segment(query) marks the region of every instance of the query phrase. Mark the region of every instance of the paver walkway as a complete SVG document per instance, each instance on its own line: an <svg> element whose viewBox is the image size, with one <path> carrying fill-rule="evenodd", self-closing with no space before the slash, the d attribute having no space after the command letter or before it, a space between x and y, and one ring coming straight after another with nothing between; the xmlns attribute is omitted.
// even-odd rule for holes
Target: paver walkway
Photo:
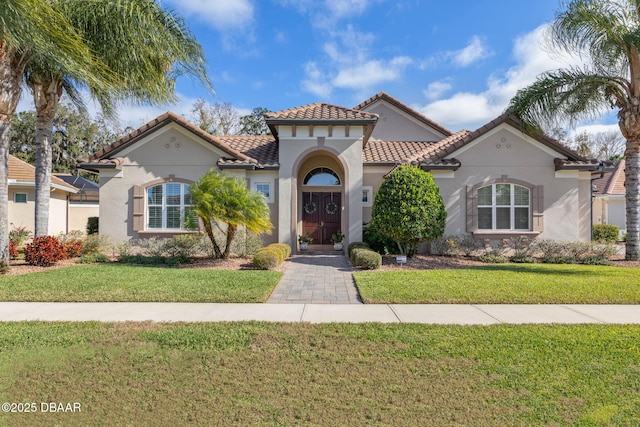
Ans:
<svg viewBox="0 0 640 427"><path fill-rule="evenodd" d="M342 255L297 255L292 257L283 276L266 303L289 303L336 304L362 304L351 274L353 269L346 257Z"/></svg>

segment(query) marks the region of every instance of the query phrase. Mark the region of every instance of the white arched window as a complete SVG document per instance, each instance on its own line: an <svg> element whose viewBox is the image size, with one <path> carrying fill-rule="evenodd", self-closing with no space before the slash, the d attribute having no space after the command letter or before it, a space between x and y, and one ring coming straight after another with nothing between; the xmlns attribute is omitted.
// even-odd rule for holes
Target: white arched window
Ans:
<svg viewBox="0 0 640 427"><path fill-rule="evenodd" d="M146 189L146 229L151 230L185 230L185 220L190 213L191 205L191 198L189 192L190 184L172 183L157 184Z"/></svg>
<svg viewBox="0 0 640 427"><path fill-rule="evenodd" d="M531 229L531 193L530 189L516 184L506 183L496 183L482 187L477 190L477 228L480 230L521 230L523 231Z"/></svg>

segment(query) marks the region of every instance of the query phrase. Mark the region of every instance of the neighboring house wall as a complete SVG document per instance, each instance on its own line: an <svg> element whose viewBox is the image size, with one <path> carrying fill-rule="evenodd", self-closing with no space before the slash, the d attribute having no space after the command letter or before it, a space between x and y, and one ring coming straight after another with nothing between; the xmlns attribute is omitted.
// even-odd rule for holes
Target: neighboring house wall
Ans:
<svg viewBox="0 0 640 427"><path fill-rule="evenodd" d="M68 210L68 231L80 231L86 234L88 218L93 217L99 217L99 204L77 204L69 203Z"/></svg>
<svg viewBox="0 0 640 427"><path fill-rule="evenodd" d="M8 206L9 218L9 229L24 227L32 232L35 227L35 219L34 215L35 205L35 192L33 187L29 188L14 186L9 186L9 202ZM22 194L26 194L26 203L15 203L15 193L19 193L21 201L23 198Z"/></svg>

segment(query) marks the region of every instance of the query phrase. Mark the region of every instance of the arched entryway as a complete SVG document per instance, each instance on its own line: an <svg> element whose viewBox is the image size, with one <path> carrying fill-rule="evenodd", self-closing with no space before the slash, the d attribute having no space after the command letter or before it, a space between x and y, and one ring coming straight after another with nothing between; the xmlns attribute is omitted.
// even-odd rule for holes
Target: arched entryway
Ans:
<svg viewBox="0 0 640 427"><path fill-rule="evenodd" d="M300 168L298 178L299 221L299 233L313 237L312 245L332 245L331 236L337 234L338 230L343 230L344 218L344 171L338 160L330 154L318 153L304 161Z"/></svg>

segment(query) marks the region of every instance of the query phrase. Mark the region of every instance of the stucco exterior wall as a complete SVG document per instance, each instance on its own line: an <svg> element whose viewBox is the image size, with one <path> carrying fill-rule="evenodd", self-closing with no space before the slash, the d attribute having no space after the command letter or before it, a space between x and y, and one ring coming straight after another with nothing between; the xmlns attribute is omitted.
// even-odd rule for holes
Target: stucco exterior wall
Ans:
<svg viewBox="0 0 640 427"><path fill-rule="evenodd" d="M35 190L31 187L10 186L9 191L9 229L21 227L25 227L33 233L35 226ZM59 189L55 189L50 196L50 202L48 232L49 235L56 235L68 232L67 221L67 197L68 193ZM14 193L27 193L27 203L14 203Z"/></svg>
<svg viewBox="0 0 640 427"><path fill-rule="evenodd" d="M345 175L343 185L344 194L342 224L343 230L346 236L345 243L362 240L362 215L361 202L363 169L362 160L362 150L363 128L358 126L351 126L348 131L348 137L344 126L334 126L329 137L328 127L314 126L312 132L307 126L297 126L294 136L292 127L282 126L279 130L279 145L280 166L278 177L279 196L278 201L280 207L278 223L278 238L280 242L291 244L292 248L297 247L297 236L300 232L301 208L297 197L302 184L297 177L303 164L308 168L311 163L304 163L312 157L321 154L336 159Z"/></svg>
<svg viewBox="0 0 640 427"><path fill-rule="evenodd" d="M617 225L622 233L624 233L626 229L626 204L624 195L608 195L595 197L593 203L593 224L606 224Z"/></svg>
<svg viewBox="0 0 640 427"><path fill-rule="evenodd" d="M556 173L553 161L557 154L541 144L506 126L486 134L451 156L461 161L463 167L449 175L434 175L439 186L448 213L446 235L466 234L466 187L503 178L522 181L538 186L544 186L544 231L537 237L560 240L590 240L590 177L588 173L580 173L576 171L561 171Z"/></svg>
<svg viewBox="0 0 640 427"><path fill-rule="evenodd" d="M132 217L133 189L134 185L143 185L159 178L171 178L176 182L195 182L215 166L221 151L176 125L170 124L135 144L131 149L117 154L125 158L121 171L105 171L100 174L100 234L109 236L116 242L125 241L132 237L147 237L145 232L137 233L133 231ZM164 234L156 230L151 234L155 236ZM167 235L172 235L176 232L168 232Z"/></svg>
<svg viewBox="0 0 640 427"><path fill-rule="evenodd" d="M265 245L278 242L278 217L279 213L278 204L278 197L279 193L278 188L278 175L277 171L247 171L246 176L249 187L252 191L255 191L255 183L270 183L272 193L271 198L267 200L267 204L270 210L270 220L274 227L270 234L265 233L262 235L262 239Z"/></svg>
<svg viewBox="0 0 640 427"><path fill-rule="evenodd" d="M68 227L69 231L73 231L77 230L86 233L87 223L89 217L95 217L99 216L99 204L69 204L68 209Z"/></svg>
<svg viewBox="0 0 640 427"><path fill-rule="evenodd" d="M368 112L378 114L379 118L371 137L383 141L438 141L444 138L442 134L428 127L423 123L403 112L383 102L377 102L364 110Z"/></svg>

